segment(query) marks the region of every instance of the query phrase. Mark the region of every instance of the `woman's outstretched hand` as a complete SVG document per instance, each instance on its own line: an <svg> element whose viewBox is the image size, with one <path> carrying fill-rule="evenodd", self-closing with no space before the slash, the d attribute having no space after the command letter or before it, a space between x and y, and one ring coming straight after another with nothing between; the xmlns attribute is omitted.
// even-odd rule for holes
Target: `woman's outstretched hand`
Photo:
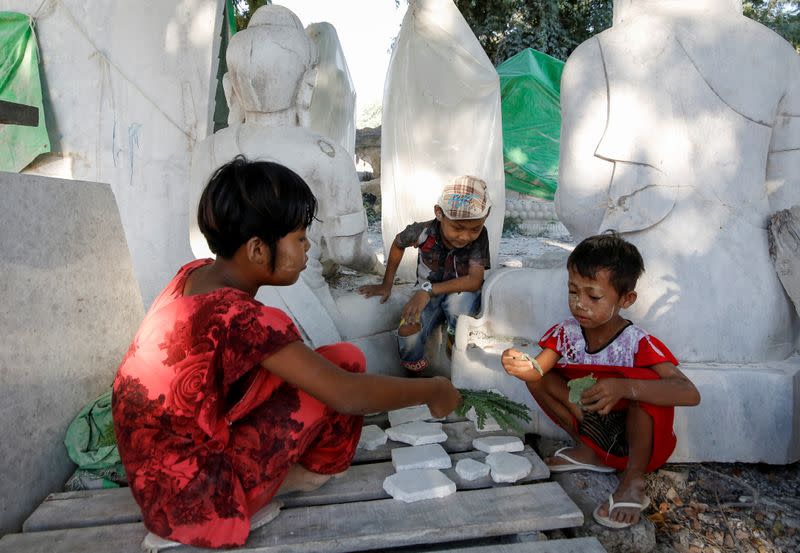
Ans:
<svg viewBox="0 0 800 553"><path fill-rule="evenodd" d="M431 413L434 418L442 418L448 415L461 403L462 399L461 395L448 379L440 376L437 376L430 379L434 388L431 399L428 400L427 405Z"/></svg>

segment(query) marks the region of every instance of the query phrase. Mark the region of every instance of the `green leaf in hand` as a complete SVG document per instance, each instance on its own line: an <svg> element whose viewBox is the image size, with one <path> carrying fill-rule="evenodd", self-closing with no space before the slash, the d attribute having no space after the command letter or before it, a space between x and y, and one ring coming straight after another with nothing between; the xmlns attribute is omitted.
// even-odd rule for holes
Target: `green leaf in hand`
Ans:
<svg viewBox="0 0 800 553"><path fill-rule="evenodd" d="M569 389L569 402L581 405L581 397L584 392L596 384L597 380L592 374L584 377L571 380L566 383Z"/></svg>

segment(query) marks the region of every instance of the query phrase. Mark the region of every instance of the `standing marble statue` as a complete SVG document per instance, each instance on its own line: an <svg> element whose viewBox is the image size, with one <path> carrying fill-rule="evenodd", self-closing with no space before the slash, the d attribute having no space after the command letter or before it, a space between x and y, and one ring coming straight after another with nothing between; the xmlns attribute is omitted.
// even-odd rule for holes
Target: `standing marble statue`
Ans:
<svg viewBox="0 0 800 553"><path fill-rule="evenodd" d="M344 148L351 156L355 154L356 122L355 118L356 102L356 92L338 35L333 25L327 22L309 24L305 32L314 43L318 53L319 62L317 66L316 80L309 108L309 127L312 131L332 139Z"/></svg>
<svg viewBox="0 0 800 553"><path fill-rule="evenodd" d="M286 308L309 340L316 346L340 340L343 334L342 317L323 276L323 263L328 261L364 271L379 270L380 265L366 238L367 222L352 156L333 140L308 130L308 109L315 81L316 49L296 15L282 6L268 5L258 9L253 15L247 28L233 36L227 51L228 73L223 81L230 108L229 127L218 132L196 146L193 153L191 177L191 213L196 214L197 201L205 183L216 168L241 153L251 160L275 161L290 168L306 180L319 202L317 219L307 231L311 243L307 267L298 283L285 289L262 287L258 299ZM196 217L190 217L190 239L193 252L198 257L210 257L211 253L197 226Z"/></svg>
<svg viewBox="0 0 800 553"><path fill-rule="evenodd" d="M499 78L492 64L452 0L411 0L391 58L384 89L381 164L382 229L385 251L389 251L393 238L410 223L433 219L432 208L445 184L462 175L474 175L485 181L494 207L485 224L488 231L492 264L496 264L503 222L505 201ZM406 252L397 275L413 281L416 270L416 251Z"/></svg>
<svg viewBox="0 0 800 553"><path fill-rule="evenodd" d="M800 56L780 36L742 15L741 2L732 0L627 0L615 2L614 27L581 44L569 58L562 79L562 134L559 185L556 197L558 216L577 240L613 228L639 247L646 259L646 272L638 287L639 299L630 310L631 318L670 342L681 361L755 362L784 359L794 351L798 320L768 256L766 224L771 213L800 203Z"/></svg>

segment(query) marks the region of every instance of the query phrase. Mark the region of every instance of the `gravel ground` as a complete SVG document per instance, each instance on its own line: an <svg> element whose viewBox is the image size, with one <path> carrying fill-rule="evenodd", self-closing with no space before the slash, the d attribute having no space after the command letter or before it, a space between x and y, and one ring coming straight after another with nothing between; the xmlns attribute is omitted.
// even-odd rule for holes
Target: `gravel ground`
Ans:
<svg viewBox="0 0 800 553"><path fill-rule="evenodd" d="M783 466L756 464L739 464L702 463L669 465L648 477L648 492L653 504L646 514L656 527L657 552L697 553L701 552L786 553L800 552L800 463Z"/></svg>

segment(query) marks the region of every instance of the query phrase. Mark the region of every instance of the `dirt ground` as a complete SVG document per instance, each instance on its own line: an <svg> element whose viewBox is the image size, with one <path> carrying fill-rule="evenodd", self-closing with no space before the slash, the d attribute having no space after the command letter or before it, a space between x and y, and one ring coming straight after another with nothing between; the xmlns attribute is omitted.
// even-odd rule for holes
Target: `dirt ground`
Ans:
<svg viewBox="0 0 800 553"><path fill-rule="evenodd" d="M656 526L657 553L679 552L800 553L800 463L783 466L756 464L732 464L704 463L700 464L672 464L648 477L648 494L652 500L651 507L644 513Z"/></svg>

